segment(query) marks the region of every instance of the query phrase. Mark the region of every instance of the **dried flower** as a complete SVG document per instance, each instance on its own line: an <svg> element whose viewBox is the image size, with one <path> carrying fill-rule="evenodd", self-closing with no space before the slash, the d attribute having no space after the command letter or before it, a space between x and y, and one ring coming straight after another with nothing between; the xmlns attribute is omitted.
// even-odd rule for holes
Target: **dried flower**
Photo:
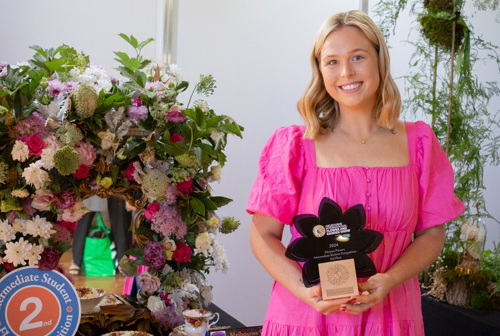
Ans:
<svg viewBox="0 0 500 336"><path fill-rule="evenodd" d="M56 131L56 135L57 139L62 145L73 146L79 141L83 139L83 136L79 129L71 123L67 122L66 122Z"/></svg>
<svg viewBox="0 0 500 336"><path fill-rule="evenodd" d="M75 105L75 112L80 118L85 119L91 117L98 105L99 101L99 97L96 91L93 87L86 85L81 85L72 93L72 97Z"/></svg>

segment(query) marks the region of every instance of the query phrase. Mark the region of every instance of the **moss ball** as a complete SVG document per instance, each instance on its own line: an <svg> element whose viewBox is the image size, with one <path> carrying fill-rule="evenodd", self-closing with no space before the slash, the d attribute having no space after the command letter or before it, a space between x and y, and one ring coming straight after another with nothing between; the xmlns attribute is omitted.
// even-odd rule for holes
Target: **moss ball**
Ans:
<svg viewBox="0 0 500 336"><path fill-rule="evenodd" d="M483 291L484 292L476 293L472 293L470 299L470 304L473 308L478 309L491 309L491 304L489 296L487 292Z"/></svg>
<svg viewBox="0 0 500 336"><path fill-rule="evenodd" d="M444 19L432 17L428 15L423 15L418 19L421 24L421 29L423 34L429 41L431 45L437 45L447 50L451 50L453 34L453 21L451 21ZM455 33L455 50L459 51L458 50L461 45L464 38L464 27L457 23Z"/></svg>

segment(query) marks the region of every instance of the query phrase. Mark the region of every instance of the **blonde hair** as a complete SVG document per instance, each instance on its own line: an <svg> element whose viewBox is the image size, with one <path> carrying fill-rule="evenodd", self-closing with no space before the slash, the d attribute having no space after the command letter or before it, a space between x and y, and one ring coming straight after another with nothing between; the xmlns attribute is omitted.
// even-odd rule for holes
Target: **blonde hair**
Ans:
<svg viewBox="0 0 500 336"><path fill-rule="evenodd" d="M377 93L378 97L376 104L376 116L378 125L388 128L393 128L399 117L401 105L401 99L399 91L390 73L390 61L388 48L379 29L367 14L358 10L338 13L327 19L321 26L316 36L311 55L312 78L306 89L296 105L307 127L304 137L314 139L317 135L324 134L334 129L339 120L340 114L338 103L329 95L324 86L323 79L320 69L320 54L326 39L330 33L343 27L349 26L358 28L372 44L377 52L380 81Z"/></svg>

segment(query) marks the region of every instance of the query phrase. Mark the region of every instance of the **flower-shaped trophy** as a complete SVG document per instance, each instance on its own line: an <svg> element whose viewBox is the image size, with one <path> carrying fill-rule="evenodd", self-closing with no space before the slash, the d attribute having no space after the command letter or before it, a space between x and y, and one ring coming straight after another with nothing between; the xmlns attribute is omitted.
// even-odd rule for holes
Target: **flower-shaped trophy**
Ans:
<svg viewBox="0 0 500 336"><path fill-rule="evenodd" d="M320 282L320 274L319 265L323 263L341 261L350 259L354 260L356 276L352 275L355 281L356 277L369 277L377 272L372 260L366 254L371 253L379 246L383 239L383 235L379 232L365 228L365 211L362 205L358 204L348 209L343 213L339 205L331 199L324 197L321 202L318 211L318 216L307 214L298 215L293 218L293 222L298 232L302 236L293 241L288 247L285 255L290 259L304 263L302 267L303 280L306 287L310 287ZM341 284L344 276L347 280L347 273L342 264L330 266L325 274L328 280L333 284Z"/></svg>

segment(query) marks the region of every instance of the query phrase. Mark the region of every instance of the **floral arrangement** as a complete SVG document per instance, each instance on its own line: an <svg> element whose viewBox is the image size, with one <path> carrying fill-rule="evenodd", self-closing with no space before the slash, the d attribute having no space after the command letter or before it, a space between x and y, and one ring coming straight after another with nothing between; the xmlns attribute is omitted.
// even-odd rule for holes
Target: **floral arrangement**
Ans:
<svg viewBox="0 0 500 336"><path fill-rule="evenodd" d="M141 299L151 311L155 319L168 329L182 323L181 311L187 308L199 308L202 301L211 301L211 287L205 284L205 276L212 266L217 270L227 271L228 263L224 248L216 239L217 232L231 233L240 223L233 218L220 218L215 214L218 208L230 202L229 198L213 196L210 182L219 181L226 158L224 152L228 134L241 135L243 128L228 116L215 114L206 101L201 99L191 102L194 92L210 96L216 87L212 75L201 75L186 106L177 99L188 87L176 65L162 66L142 57L140 52L152 39L138 42L134 36L119 35L134 48L136 54L132 57L123 52L115 52L119 72L125 79L123 83L108 75L104 68L89 62L89 57L66 45L49 49L33 46L36 53L28 62L15 65L0 64L0 145L2 149L0 160L0 271L6 272L29 264L43 270L57 269L60 255L70 247L71 235L81 217L88 211L82 204L82 200L93 195L104 197L116 194L138 209L134 229L139 244L120 261L120 270L128 276L135 275L140 264L149 269L138 276Z"/></svg>

